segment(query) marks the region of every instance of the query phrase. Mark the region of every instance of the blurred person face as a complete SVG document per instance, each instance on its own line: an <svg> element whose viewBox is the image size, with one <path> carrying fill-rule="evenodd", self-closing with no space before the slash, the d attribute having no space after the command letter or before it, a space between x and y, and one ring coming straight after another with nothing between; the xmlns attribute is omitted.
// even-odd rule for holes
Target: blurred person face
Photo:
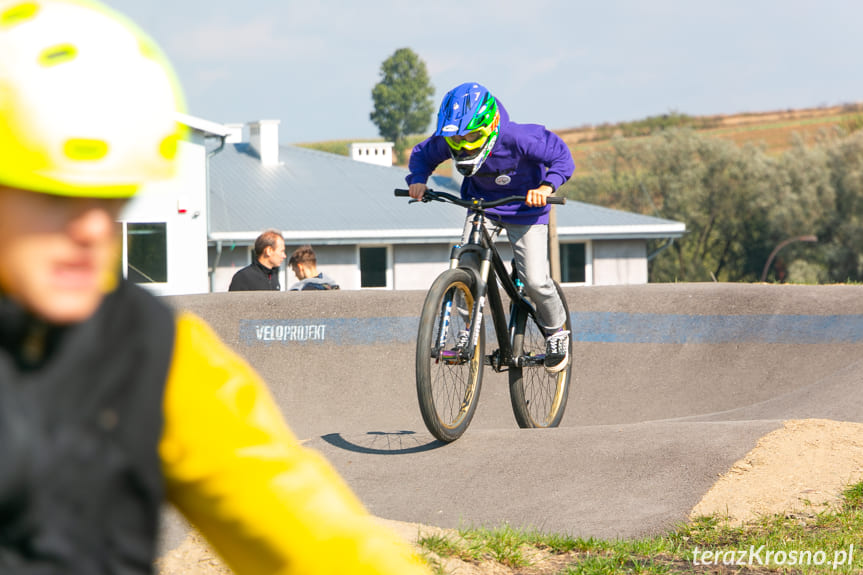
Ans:
<svg viewBox="0 0 863 575"><path fill-rule="evenodd" d="M65 197L20 190L0 186L0 293L14 300L34 314L51 323L66 324L86 320L96 311L103 298L110 279L115 276L120 246L120 227L116 220L126 200Z"/></svg>
<svg viewBox="0 0 863 575"><path fill-rule="evenodd" d="M282 238L276 238L274 248L269 247L265 248L264 255L262 262L263 264L272 269L278 268L286 258L285 245Z"/></svg>

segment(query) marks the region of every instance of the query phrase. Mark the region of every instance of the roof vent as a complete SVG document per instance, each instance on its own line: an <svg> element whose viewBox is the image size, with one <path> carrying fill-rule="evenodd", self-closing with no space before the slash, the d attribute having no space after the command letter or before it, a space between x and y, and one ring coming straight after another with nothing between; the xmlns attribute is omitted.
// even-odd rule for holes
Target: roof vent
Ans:
<svg viewBox="0 0 863 575"><path fill-rule="evenodd" d="M279 165L279 120L263 120L249 123L249 145L257 151L261 159L262 164L266 166Z"/></svg>

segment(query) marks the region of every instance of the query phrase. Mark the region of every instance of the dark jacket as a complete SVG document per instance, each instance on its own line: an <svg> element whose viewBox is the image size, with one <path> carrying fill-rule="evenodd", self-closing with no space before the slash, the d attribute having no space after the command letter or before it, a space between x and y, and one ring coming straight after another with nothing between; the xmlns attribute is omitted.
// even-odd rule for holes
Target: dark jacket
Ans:
<svg viewBox="0 0 863 575"><path fill-rule="evenodd" d="M195 525L237 573L349 573L355 575L426 575L430 573L411 549L371 517L332 467L317 453L302 446L286 426L268 388L246 361L229 348L203 320L186 311L172 314L160 300L125 281L105 299L95 315L81 324L60 328L46 326L0 295L0 575L152 575L163 495Z"/></svg>
<svg viewBox="0 0 863 575"><path fill-rule="evenodd" d="M83 323L67 327L46 327L8 300L0 300L0 522L0 573L30 574L103 575L151 573L158 526L158 516L164 493L158 448L163 422L163 393L173 347L175 318L167 308L136 286L121 281L120 287L106 298L96 315Z"/></svg>
<svg viewBox="0 0 863 575"><path fill-rule="evenodd" d="M262 264L256 259L253 263L239 270L233 277L228 291L245 291L268 290L280 291L281 287L279 281L279 268L268 268Z"/></svg>

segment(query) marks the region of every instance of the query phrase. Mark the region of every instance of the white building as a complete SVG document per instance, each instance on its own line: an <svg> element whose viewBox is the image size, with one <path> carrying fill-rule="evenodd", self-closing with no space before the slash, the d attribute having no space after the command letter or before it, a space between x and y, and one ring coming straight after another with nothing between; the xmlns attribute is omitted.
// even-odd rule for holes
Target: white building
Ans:
<svg viewBox="0 0 863 575"><path fill-rule="evenodd" d="M180 114L177 119L189 127L187 140L179 143L179 172L173 180L146 185L126 207L121 215L123 230L123 269L126 276L162 295L210 292L207 258L208 224L207 159L210 140L221 141L229 132L223 125Z"/></svg>
<svg viewBox="0 0 863 575"><path fill-rule="evenodd" d="M283 231L289 255L293 248L308 243L315 248L320 269L333 277L344 289L427 289L434 277L447 266L450 248L460 237L465 210L442 204L411 204L393 195L393 189L405 187L406 169L280 144L278 120L223 125L183 115L182 120L191 128L189 141L181 146L182 166L177 180L148 187L122 215L125 230L124 271L162 295L226 291L234 272L251 262L251 247L262 230L273 228ZM685 224L571 201L556 208L563 284L593 284L647 283L647 239L676 239L685 233ZM457 193L458 185L450 177L433 176L429 187ZM285 290L296 279L282 268L281 284ZM509 259L509 250L504 241L502 255ZM391 144L378 143L391 154Z"/></svg>
<svg viewBox="0 0 863 575"><path fill-rule="evenodd" d="M393 166L393 150L394 144L391 142L363 142L359 143L352 143L349 148L350 156L352 160L388 167Z"/></svg>

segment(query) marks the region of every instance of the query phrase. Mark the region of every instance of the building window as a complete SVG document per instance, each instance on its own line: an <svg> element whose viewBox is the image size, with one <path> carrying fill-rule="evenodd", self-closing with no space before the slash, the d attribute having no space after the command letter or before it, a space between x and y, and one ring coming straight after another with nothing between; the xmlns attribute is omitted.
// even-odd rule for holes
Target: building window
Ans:
<svg viewBox="0 0 863 575"><path fill-rule="evenodd" d="M127 278L134 283L167 283L167 223L127 223L126 228L127 263L126 268Z"/></svg>
<svg viewBox="0 0 863 575"><path fill-rule="evenodd" d="M361 288L383 288L387 287L387 247L359 247L359 253L361 280Z"/></svg>
<svg viewBox="0 0 863 575"><path fill-rule="evenodd" d="M562 283L585 283L586 279L586 252L584 243L566 243L560 245L561 271L561 277Z"/></svg>

